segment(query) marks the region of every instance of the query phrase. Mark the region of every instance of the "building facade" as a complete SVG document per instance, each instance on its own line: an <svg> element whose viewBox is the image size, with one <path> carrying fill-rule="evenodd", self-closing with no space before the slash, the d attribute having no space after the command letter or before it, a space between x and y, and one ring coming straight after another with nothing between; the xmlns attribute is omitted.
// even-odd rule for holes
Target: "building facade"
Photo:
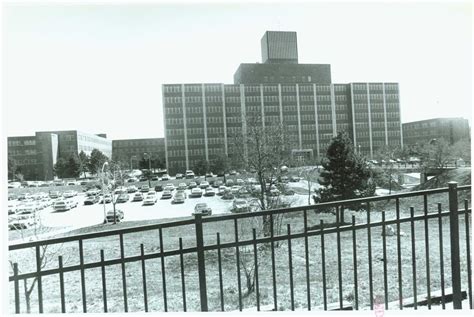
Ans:
<svg viewBox="0 0 474 317"><path fill-rule="evenodd" d="M451 144L453 144L462 139L470 140L470 129L468 120L464 118L436 118L406 123L402 124L404 143L408 145L425 144L434 139L443 139Z"/></svg>
<svg viewBox="0 0 474 317"><path fill-rule="evenodd" d="M112 140L112 157L114 161L119 161L129 165L130 169L135 169L139 168L138 163L140 160L149 158L154 161L157 160L165 162L165 142L164 138L148 138L144 139L134 139Z"/></svg>
<svg viewBox="0 0 474 317"><path fill-rule="evenodd" d="M345 131L350 135L357 150L371 157L380 146L402 146L403 142L401 130L399 94L398 83L360 83L336 84L331 82L330 65L297 64L296 32L283 32L282 37L274 34L280 32L267 32L262 39L262 50L263 64L241 64L234 76L234 84L211 83L189 84L167 84L162 86L165 135L165 144L167 168L172 173L183 172L187 169L191 169L200 160L210 161L214 157L222 155L231 156L233 141L236 135L245 135L247 119L256 116L262 117L262 126L276 123L284 125L294 142L292 152L306 156L322 158L331 140L340 131Z"/></svg>
<svg viewBox="0 0 474 317"><path fill-rule="evenodd" d="M89 155L93 149L99 150L108 157L112 157L112 141L105 139L105 134L97 135L74 130L69 131L48 131L36 132L35 136L17 137L8 137L8 159L14 162L15 166L19 167L21 172L27 180L52 180L54 177L53 168L59 158L69 159L72 156L77 155L82 151Z"/></svg>

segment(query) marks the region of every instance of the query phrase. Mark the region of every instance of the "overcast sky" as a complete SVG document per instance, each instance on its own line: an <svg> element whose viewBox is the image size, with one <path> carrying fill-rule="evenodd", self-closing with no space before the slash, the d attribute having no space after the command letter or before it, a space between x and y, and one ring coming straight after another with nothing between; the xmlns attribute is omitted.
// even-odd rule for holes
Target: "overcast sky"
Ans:
<svg viewBox="0 0 474 317"><path fill-rule="evenodd" d="M366 82L399 82L402 122L438 117L462 116L471 119L472 91L472 11L469 2L454 4L446 2L436 4L407 2L374 4L288 3L278 4L239 3L226 5L210 4L184 4L58 5L10 5L4 9L4 112L7 120L6 131L9 136L32 135L35 131L73 129L94 133L106 133L110 139L164 137L161 85L171 83L233 83L233 75L240 63L261 62L260 40L266 30L297 31L299 63L330 63L333 83Z"/></svg>

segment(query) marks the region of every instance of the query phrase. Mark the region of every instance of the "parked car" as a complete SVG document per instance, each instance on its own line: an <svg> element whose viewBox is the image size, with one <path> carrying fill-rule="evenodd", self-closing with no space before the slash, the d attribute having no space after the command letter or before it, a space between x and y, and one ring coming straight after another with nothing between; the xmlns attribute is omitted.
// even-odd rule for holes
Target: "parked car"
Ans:
<svg viewBox="0 0 474 317"><path fill-rule="evenodd" d="M197 187L197 183L194 181L192 181L188 183L188 187L189 189L193 189L193 188Z"/></svg>
<svg viewBox="0 0 474 317"><path fill-rule="evenodd" d="M114 190L114 194L117 195L126 194L128 192L127 188L123 187L119 187Z"/></svg>
<svg viewBox="0 0 474 317"><path fill-rule="evenodd" d="M187 187L188 186L184 183L179 183L178 188L176 189L181 190L185 190Z"/></svg>
<svg viewBox="0 0 474 317"><path fill-rule="evenodd" d="M162 194L161 199L170 199L172 198L172 194L171 191L165 189Z"/></svg>
<svg viewBox="0 0 474 317"><path fill-rule="evenodd" d="M272 188L271 190L270 188L269 195L270 196L278 196L280 195L280 191L276 188Z"/></svg>
<svg viewBox="0 0 474 317"><path fill-rule="evenodd" d="M25 212L31 212L33 213L39 210L40 209L37 203L32 201L28 202L26 202L21 204L17 206L17 211L18 213Z"/></svg>
<svg viewBox="0 0 474 317"><path fill-rule="evenodd" d="M202 181L199 185L200 188L203 189L207 189L205 188L209 187L209 182L205 181Z"/></svg>
<svg viewBox="0 0 474 317"><path fill-rule="evenodd" d="M53 209L56 211L67 211L77 206L77 202L74 201L69 199L62 199L55 201L53 204Z"/></svg>
<svg viewBox="0 0 474 317"><path fill-rule="evenodd" d="M130 193L134 193L138 191L138 188L136 186L132 185L133 186L128 186L127 188L127 192Z"/></svg>
<svg viewBox="0 0 474 317"><path fill-rule="evenodd" d="M173 204L180 203L184 203L185 199L185 196L183 192L179 192L179 190L174 196L171 203Z"/></svg>
<svg viewBox="0 0 474 317"><path fill-rule="evenodd" d="M184 177L184 175L180 173L177 173L175 177L175 179L183 179Z"/></svg>
<svg viewBox="0 0 474 317"><path fill-rule="evenodd" d="M205 174L205 177L208 178L208 177L211 178L216 176L211 172L209 172Z"/></svg>
<svg viewBox="0 0 474 317"><path fill-rule="evenodd" d="M229 179L227 180L225 185L228 187L230 187L234 185L234 181L231 179Z"/></svg>
<svg viewBox="0 0 474 317"><path fill-rule="evenodd" d="M86 196L95 196L100 195L101 191L100 191L97 189L91 189L86 191Z"/></svg>
<svg viewBox="0 0 474 317"><path fill-rule="evenodd" d="M297 176L292 176L289 178L290 182L299 182L301 178Z"/></svg>
<svg viewBox="0 0 474 317"><path fill-rule="evenodd" d="M105 204L110 203L112 202L112 198L111 194L105 194L105 196L100 198L100 202L98 203L103 204L105 201Z"/></svg>
<svg viewBox="0 0 474 317"><path fill-rule="evenodd" d="M63 194L64 197L67 198L71 198L75 196L77 196L77 192L75 191L65 191Z"/></svg>
<svg viewBox="0 0 474 317"><path fill-rule="evenodd" d="M149 191L149 189L150 189L148 185L142 185L140 189L140 192L145 192L145 193Z"/></svg>
<svg viewBox="0 0 474 317"><path fill-rule="evenodd" d="M123 193L119 195L116 200L116 203L124 203L129 201L129 196L130 195L126 194Z"/></svg>
<svg viewBox="0 0 474 317"><path fill-rule="evenodd" d="M132 199L132 201L143 201L144 199L144 197L142 193L140 192L136 192L138 193L135 193Z"/></svg>
<svg viewBox="0 0 474 317"><path fill-rule="evenodd" d="M211 215L212 213L212 209L205 203L199 203L195 205L193 215L199 214L206 215Z"/></svg>
<svg viewBox="0 0 474 317"><path fill-rule="evenodd" d="M223 185L223 182L220 180L215 180L212 185L213 186L211 187L218 188Z"/></svg>
<svg viewBox="0 0 474 317"><path fill-rule="evenodd" d="M202 189L198 187L191 189L191 193L190 197L202 197L203 191L202 193Z"/></svg>
<svg viewBox="0 0 474 317"><path fill-rule="evenodd" d="M191 179L195 178L195 175L193 171L191 170L186 170L185 175L186 179Z"/></svg>
<svg viewBox="0 0 474 317"><path fill-rule="evenodd" d="M218 195L220 196L224 194L226 190L228 190L226 186L220 185L222 186L219 186L217 194Z"/></svg>
<svg viewBox="0 0 474 317"><path fill-rule="evenodd" d="M238 173L234 170L232 170L228 173L231 175L235 175Z"/></svg>
<svg viewBox="0 0 474 317"><path fill-rule="evenodd" d="M222 199L225 200L230 200L234 199L234 195L230 190L226 190L222 196Z"/></svg>
<svg viewBox="0 0 474 317"><path fill-rule="evenodd" d="M145 181L149 180L148 179L147 177L143 176L142 175L139 179L140 182Z"/></svg>
<svg viewBox="0 0 474 317"><path fill-rule="evenodd" d="M154 188L156 192L160 192L163 191L163 185L159 184L154 187Z"/></svg>
<svg viewBox="0 0 474 317"><path fill-rule="evenodd" d="M17 204L13 202L9 202L8 205L8 215L15 214L17 211Z"/></svg>
<svg viewBox="0 0 474 317"><path fill-rule="evenodd" d="M84 205L92 205L98 202L99 202L100 199L99 196L88 196L90 197L86 197L86 199L84 201Z"/></svg>
<svg viewBox="0 0 474 317"><path fill-rule="evenodd" d="M106 212L106 217L104 220L104 224L109 223L119 222L123 220L124 218L124 214L122 210L118 209L116 209L114 213L114 210L110 210Z"/></svg>
<svg viewBox="0 0 474 317"><path fill-rule="evenodd" d="M27 229L32 226L36 225L36 216L34 212L27 211L23 211L9 217L8 222L9 229L15 230L20 229Z"/></svg>
<svg viewBox="0 0 474 317"><path fill-rule="evenodd" d="M244 186L245 184L245 182L241 179L237 179L236 182L237 185L240 186Z"/></svg>
<svg viewBox="0 0 474 317"><path fill-rule="evenodd" d="M171 192L175 190L175 186L173 184L169 183L167 184L166 185L164 189L165 190L171 191Z"/></svg>
<svg viewBox="0 0 474 317"><path fill-rule="evenodd" d="M157 197L156 192L149 192L146 196L143 201L143 205L154 205L156 203L157 199Z"/></svg>
<svg viewBox="0 0 474 317"><path fill-rule="evenodd" d="M161 179L162 181L166 181L170 180L170 176L167 174L163 174L165 175L162 175Z"/></svg>
<svg viewBox="0 0 474 317"><path fill-rule="evenodd" d="M51 191L49 192L49 196L51 199L55 199L60 197L63 195L58 191Z"/></svg>
<svg viewBox="0 0 474 317"><path fill-rule="evenodd" d="M242 187L237 185L233 185L235 186L232 186L230 190L231 190L232 194L236 195L241 189Z"/></svg>
<svg viewBox="0 0 474 317"><path fill-rule="evenodd" d="M248 202L244 199L236 199L233 201L232 210L230 211L235 212L245 212L250 210L250 208Z"/></svg>
<svg viewBox="0 0 474 317"><path fill-rule="evenodd" d="M159 181L159 177L155 175L151 177L151 181Z"/></svg>
<svg viewBox="0 0 474 317"><path fill-rule="evenodd" d="M204 194L202 195L207 196L215 196L216 192L215 191L212 187L208 187L207 189L206 187Z"/></svg>

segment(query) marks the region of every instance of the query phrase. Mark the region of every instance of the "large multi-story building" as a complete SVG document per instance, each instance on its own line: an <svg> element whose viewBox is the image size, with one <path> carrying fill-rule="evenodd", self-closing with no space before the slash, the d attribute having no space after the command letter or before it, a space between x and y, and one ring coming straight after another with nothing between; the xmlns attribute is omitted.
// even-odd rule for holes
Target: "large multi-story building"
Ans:
<svg viewBox="0 0 474 317"><path fill-rule="evenodd" d="M262 126L276 122L284 125L295 140L292 152L317 157L323 156L330 141L340 130L348 132L358 150L372 157L377 148L385 145L402 146L399 95L398 83L361 83L331 84L330 65L318 65L298 64L296 38L296 32L266 32L262 41L262 55L264 64L241 64L234 77L235 84L227 85L219 83L183 84L163 84L163 101L166 159L168 170L172 173L180 172L192 168L197 161L204 159L208 161L218 155L231 155L233 140L232 136L245 133L247 118L257 115L263 117Z"/></svg>
<svg viewBox="0 0 474 317"><path fill-rule="evenodd" d="M138 168L138 162L143 159L150 159L153 161L165 161L165 142L164 138L148 138L144 139L134 139L112 140L112 157L114 161L118 161L129 164L130 168Z"/></svg>
<svg viewBox="0 0 474 317"><path fill-rule="evenodd" d="M470 129L468 120L464 118L436 118L412 122L402 124L404 144L408 145L425 144L434 139L443 139L451 144L463 139L470 140Z"/></svg>
<svg viewBox="0 0 474 317"><path fill-rule="evenodd" d="M26 179L31 180L50 180L54 178L53 168L59 158L63 158L67 159L72 156L77 155L82 151L89 155L93 149L99 150L108 157L112 157L112 142L106 139L106 134L96 135L74 130L69 131L58 131L36 132L35 136L17 137L8 137L8 158L19 169Z"/></svg>

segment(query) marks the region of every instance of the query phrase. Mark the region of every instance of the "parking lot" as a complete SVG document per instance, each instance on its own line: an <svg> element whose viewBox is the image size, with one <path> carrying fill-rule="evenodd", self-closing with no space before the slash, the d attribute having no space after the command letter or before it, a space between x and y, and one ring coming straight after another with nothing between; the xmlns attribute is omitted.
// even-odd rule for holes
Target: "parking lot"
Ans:
<svg viewBox="0 0 474 317"><path fill-rule="evenodd" d="M172 199L161 199L162 192L157 192L157 200L154 205L144 206L142 201L133 202L132 199L135 193L129 193L129 198L127 202L116 204L116 209L122 210L125 218L121 221L136 221L184 217L192 216L196 203L206 203L212 210L212 214L222 214L231 212L233 200L225 200L217 195L208 197L204 196L197 198L190 197L191 190L186 188L185 192L187 196L183 203L177 204L172 204ZM36 211L37 223L36 227L40 226L44 228L48 228L48 235L53 235L55 231L66 231L95 225L102 224L104 220L104 204L97 203L90 205L84 205L84 201L87 197L85 192L78 192L76 196L68 198L78 203L76 207L66 211L54 211L52 205ZM293 205L298 205L307 204L307 195L295 195L289 196L282 196L282 200L290 202ZM157 184L165 185L172 182L176 186L180 183L188 183L190 180L171 180L169 181L152 182L152 188ZM304 189L305 185L302 180L300 183L291 183L292 188L300 187ZM109 203L105 205L105 211L113 210L113 204ZM132 183L125 186L132 185L139 187L144 184L148 184L148 182ZM9 204L19 205L21 203L17 200L10 200ZM52 204L56 199L51 199ZM55 190L54 187L49 190ZM176 193L176 189L172 194ZM15 234L15 238L19 235ZM246 198L250 200L253 198Z"/></svg>

